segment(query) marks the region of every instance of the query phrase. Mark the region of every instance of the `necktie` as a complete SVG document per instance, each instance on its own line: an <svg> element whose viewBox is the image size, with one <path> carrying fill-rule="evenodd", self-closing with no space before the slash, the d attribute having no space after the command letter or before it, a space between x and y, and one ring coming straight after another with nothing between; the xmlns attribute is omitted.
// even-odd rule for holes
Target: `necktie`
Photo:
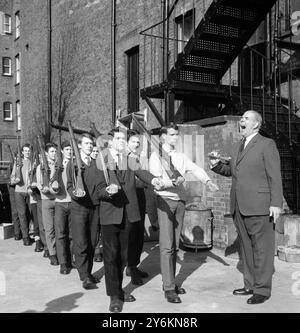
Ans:
<svg viewBox="0 0 300 333"><path fill-rule="evenodd" d="M246 138L244 136L241 141L240 152L241 153L242 153L245 147Z"/></svg>
<svg viewBox="0 0 300 333"><path fill-rule="evenodd" d="M85 164L88 166L90 166L90 159L87 155L85 158Z"/></svg>

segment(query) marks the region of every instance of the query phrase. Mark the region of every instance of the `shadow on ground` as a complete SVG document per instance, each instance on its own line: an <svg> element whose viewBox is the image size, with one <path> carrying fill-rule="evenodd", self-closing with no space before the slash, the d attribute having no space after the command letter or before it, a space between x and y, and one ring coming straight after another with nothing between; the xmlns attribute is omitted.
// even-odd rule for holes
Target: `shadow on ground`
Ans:
<svg viewBox="0 0 300 333"><path fill-rule="evenodd" d="M55 299L51 301L46 304L46 308L42 311L41 312L33 310L29 310L22 312L25 313L53 313L70 312L74 309L79 307L76 303L79 298L83 296L83 293L79 292L75 293Z"/></svg>

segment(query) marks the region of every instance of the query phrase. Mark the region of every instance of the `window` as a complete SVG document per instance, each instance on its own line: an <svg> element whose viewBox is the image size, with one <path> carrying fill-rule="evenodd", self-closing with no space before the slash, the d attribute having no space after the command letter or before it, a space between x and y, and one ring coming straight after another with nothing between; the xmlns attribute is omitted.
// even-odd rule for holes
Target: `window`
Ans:
<svg viewBox="0 0 300 333"><path fill-rule="evenodd" d="M178 16L175 20L176 23L178 44L177 45L177 53L179 53L183 52L183 50L186 44L191 37L193 33L194 30L195 20L194 16L195 14L194 10L189 10L183 15Z"/></svg>
<svg viewBox="0 0 300 333"><path fill-rule="evenodd" d="M20 56L18 53L15 58L15 62L16 78L16 84L19 84L20 82Z"/></svg>
<svg viewBox="0 0 300 333"><path fill-rule="evenodd" d="M7 14L5 14L4 17L4 33L9 34L11 33L11 16Z"/></svg>
<svg viewBox="0 0 300 333"><path fill-rule="evenodd" d="M20 11L16 12L15 17L15 37L16 39L20 37L20 16L19 12Z"/></svg>
<svg viewBox="0 0 300 333"><path fill-rule="evenodd" d="M130 113L139 111L139 46L137 46L133 48L126 52L127 56L127 64L128 62L127 75L128 97L128 112Z"/></svg>
<svg viewBox="0 0 300 333"><path fill-rule="evenodd" d="M11 58L7 57L3 57L2 60L2 71L3 75L5 75L10 76L11 74Z"/></svg>
<svg viewBox="0 0 300 333"><path fill-rule="evenodd" d="M21 129L21 108L20 101L17 101L16 104L16 113L17 127L17 131L20 131Z"/></svg>
<svg viewBox="0 0 300 333"><path fill-rule="evenodd" d="M3 120L6 121L11 121L13 120L12 113L12 103L10 102L4 102L3 105Z"/></svg>

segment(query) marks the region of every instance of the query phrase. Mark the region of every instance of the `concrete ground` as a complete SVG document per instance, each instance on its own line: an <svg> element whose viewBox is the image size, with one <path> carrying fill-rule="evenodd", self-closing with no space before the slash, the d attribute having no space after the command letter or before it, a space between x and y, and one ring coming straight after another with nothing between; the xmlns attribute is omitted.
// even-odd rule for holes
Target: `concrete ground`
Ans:
<svg viewBox="0 0 300 333"><path fill-rule="evenodd" d="M300 264L284 262L275 257L275 265L276 271L273 281L273 293L271 298L265 303L258 305L246 305L247 296L232 296L232 290L243 286L241 274L237 268L238 260L224 257L221 250L204 251L198 252L180 250L179 254L177 282L187 290L187 294L181 296L182 304L171 304L165 300L161 287L161 276L159 272L159 248L155 242L146 242L141 268L151 274L144 285L138 287L131 285L128 277L124 277L124 289L132 293L136 298L136 302L124 304L123 313L216 313L293 312L300 312ZM108 313L109 299L106 295L102 263L94 263L94 274L102 279L96 290L83 290L76 270L72 270L70 275L59 275L59 266L51 266L49 260L42 257L42 253L34 253L34 245L27 247L23 246L22 241L9 240L0 240L0 313Z"/></svg>

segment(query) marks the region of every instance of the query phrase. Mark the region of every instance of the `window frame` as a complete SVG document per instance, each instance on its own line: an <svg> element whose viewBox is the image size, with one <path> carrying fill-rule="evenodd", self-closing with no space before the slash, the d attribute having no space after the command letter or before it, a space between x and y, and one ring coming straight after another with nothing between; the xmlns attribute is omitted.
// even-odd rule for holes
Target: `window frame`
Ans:
<svg viewBox="0 0 300 333"><path fill-rule="evenodd" d="M21 105L20 100L17 100L15 106L16 104L16 131L21 131L22 127L21 116Z"/></svg>
<svg viewBox="0 0 300 333"><path fill-rule="evenodd" d="M18 39L20 36L20 11L17 11L15 14L15 39Z"/></svg>
<svg viewBox="0 0 300 333"><path fill-rule="evenodd" d="M140 48L138 44L125 52L127 59L127 105L128 113L138 112L140 105L140 93L139 95L140 87L140 68L139 64L140 58Z"/></svg>
<svg viewBox="0 0 300 333"><path fill-rule="evenodd" d="M20 53L18 53L15 57L15 83L16 85L20 84L21 74L21 66Z"/></svg>
<svg viewBox="0 0 300 333"><path fill-rule="evenodd" d="M13 120L13 114L12 103L8 101L4 101L6 102L3 102L3 121L12 122ZM8 112L10 112L10 117L5 117L5 113ZM9 104L9 110L5 108L7 104L8 106Z"/></svg>
<svg viewBox="0 0 300 333"><path fill-rule="evenodd" d="M12 62L10 57L2 57L2 75L5 76L12 76ZM6 66L4 63L7 58L9 61L9 66ZM9 68L9 73L5 73L5 69L4 71L5 68Z"/></svg>
<svg viewBox="0 0 300 333"><path fill-rule="evenodd" d="M4 21L3 26L4 30L3 30L5 34L11 34L12 32L11 19L11 15L7 14L4 14ZM8 24L6 21L8 18ZM8 31L6 28L8 25Z"/></svg>

